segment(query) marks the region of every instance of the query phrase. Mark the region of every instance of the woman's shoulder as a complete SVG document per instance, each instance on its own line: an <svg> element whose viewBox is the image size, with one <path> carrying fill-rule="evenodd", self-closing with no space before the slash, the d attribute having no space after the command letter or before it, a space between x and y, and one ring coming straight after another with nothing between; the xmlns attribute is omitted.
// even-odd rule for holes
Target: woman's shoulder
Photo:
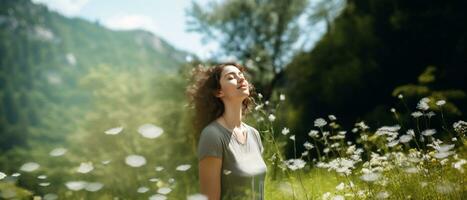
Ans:
<svg viewBox="0 0 467 200"><path fill-rule="evenodd" d="M215 137L219 137L221 136L220 131L216 124L216 121L212 121L203 128L201 132L201 137L208 137L210 138Z"/></svg>

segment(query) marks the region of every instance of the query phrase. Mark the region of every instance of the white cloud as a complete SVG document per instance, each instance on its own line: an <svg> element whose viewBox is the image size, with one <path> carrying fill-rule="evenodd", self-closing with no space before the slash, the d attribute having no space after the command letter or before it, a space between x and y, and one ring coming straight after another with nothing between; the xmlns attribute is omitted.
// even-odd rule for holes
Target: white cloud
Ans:
<svg viewBox="0 0 467 200"><path fill-rule="evenodd" d="M35 3L38 3L46 5L50 9L58 12L66 16L71 17L78 15L81 10L89 1L90 0L31 0Z"/></svg>
<svg viewBox="0 0 467 200"><path fill-rule="evenodd" d="M158 29L158 26L156 22L150 17L145 15L133 14L130 14L126 15L118 15L112 16L103 20L103 25L111 29L118 30L144 29L145 30L152 31L150 32L156 33Z"/></svg>

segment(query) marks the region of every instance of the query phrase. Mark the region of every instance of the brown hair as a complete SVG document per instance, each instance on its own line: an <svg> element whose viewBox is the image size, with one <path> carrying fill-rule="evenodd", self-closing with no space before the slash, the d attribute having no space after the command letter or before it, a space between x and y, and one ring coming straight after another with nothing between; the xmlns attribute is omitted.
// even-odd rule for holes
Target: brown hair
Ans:
<svg viewBox="0 0 467 200"><path fill-rule="evenodd" d="M246 68L243 66L236 63L223 63L208 68L201 66L195 67L191 72L191 84L187 88L186 93L188 97L190 108L195 111L192 114L192 120L194 131L194 138L197 142L201 132L205 126L219 117L224 113L224 105L221 99L215 96L216 92L221 89L220 78L224 67L229 66L235 66L242 72L246 72ZM254 100L252 97L254 93L254 87L250 82L249 87L250 95L243 100L242 114L243 116L249 112L254 104Z"/></svg>

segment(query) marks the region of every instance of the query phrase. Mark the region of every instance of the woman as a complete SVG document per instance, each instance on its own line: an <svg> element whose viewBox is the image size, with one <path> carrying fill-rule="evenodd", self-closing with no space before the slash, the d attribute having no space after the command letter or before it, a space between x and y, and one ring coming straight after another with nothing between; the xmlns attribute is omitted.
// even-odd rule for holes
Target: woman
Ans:
<svg viewBox="0 0 467 200"><path fill-rule="evenodd" d="M195 83L189 88L188 93L191 98L191 104L195 107L194 121L198 133L200 131L198 146L199 174L199 180L201 193L207 196L209 200L228 199L264 199L264 182L267 169L262 156L263 148L259 132L254 128L241 121L253 102L250 94L253 90L253 86L245 79L245 67L234 63L225 63L206 69L198 67L193 75Z"/></svg>

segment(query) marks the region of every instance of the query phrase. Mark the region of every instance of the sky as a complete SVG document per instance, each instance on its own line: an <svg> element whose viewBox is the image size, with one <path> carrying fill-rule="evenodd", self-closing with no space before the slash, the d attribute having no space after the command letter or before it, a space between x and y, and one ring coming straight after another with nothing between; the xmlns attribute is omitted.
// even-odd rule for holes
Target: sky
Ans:
<svg viewBox="0 0 467 200"><path fill-rule="evenodd" d="M168 42L178 49L187 51L195 54L203 59L208 57L210 52L216 50L216 44L212 43L208 44L201 44L201 34L193 32L187 32L185 11L191 4L191 0L114 0L110 1L106 0L33 0L34 3L38 3L45 4L50 9L58 12L68 17L79 17L93 22L98 21L103 25L111 29L118 30L126 30L138 28L150 31ZM207 0L196 0L203 4Z"/></svg>
<svg viewBox="0 0 467 200"><path fill-rule="evenodd" d="M178 49L190 52L195 54L202 59L208 58L210 54L218 49L218 45L215 43L204 44L200 41L202 37L199 33L186 31L187 27L185 10L190 7L192 0L97 0L33 0L34 3L38 3L45 4L50 9L58 12L68 17L78 17L86 19L92 22L98 21L103 25L111 29L118 30L126 30L138 28L150 31L168 42ZM315 33L310 40L318 40L320 33ZM210 0L193 0L203 5Z"/></svg>

